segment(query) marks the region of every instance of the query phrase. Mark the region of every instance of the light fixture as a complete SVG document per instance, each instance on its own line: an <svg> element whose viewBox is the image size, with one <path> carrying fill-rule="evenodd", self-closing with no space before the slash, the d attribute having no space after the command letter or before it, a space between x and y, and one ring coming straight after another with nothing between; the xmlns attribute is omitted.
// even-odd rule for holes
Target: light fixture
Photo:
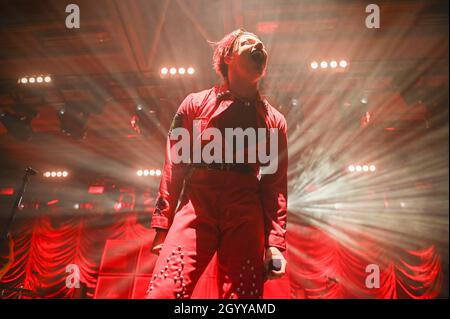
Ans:
<svg viewBox="0 0 450 319"><path fill-rule="evenodd" d="M163 75L167 75L168 72L168 68L167 67L163 67L162 69L161 67L160 73Z"/></svg>
<svg viewBox="0 0 450 319"><path fill-rule="evenodd" d="M16 105L14 108L14 112L6 111L0 113L0 121L4 126L9 134L20 140L26 140L30 139L33 133L31 122L32 122L33 118L37 116L38 112L33 108L28 106L20 105Z"/></svg>
<svg viewBox="0 0 450 319"><path fill-rule="evenodd" d="M322 70L332 69L335 72L339 72L348 67L348 62L345 60L340 60L338 64L337 59L333 59L328 61L323 59L320 63L316 61L311 61L310 66L313 71L317 71L320 68ZM340 69L337 69L339 65Z"/></svg>
<svg viewBox="0 0 450 319"><path fill-rule="evenodd" d="M82 106L76 105L68 105L63 108L59 110L57 114L59 118L60 122L60 128L63 133L76 139L82 139L86 136L89 114Z"/></svg>
<svg viewBox="0 0 450 319"><path fill-rule="evenodd" d="M47 171L43 173L43 176L47 178L64 178L68 177L69 173L66 171L56 170L54 171Z"/></svg>
<svg viewBox="0 0 450 319"><path fill-rule="evenodd" d="M51 76L49 75L33 75L29 76L26 76L19 78L18 83L21 84L28 84L33 85L46 83L50 83L52 80Z"/></svg>
<svg viewBox="0 0 450 319"><path fill-rule="evenodd" d="M165 66L160 69L160 76L163 78L167 78L167 77L171 78L173 77L177 78L180 76L182 77L188 75L192 75L195 73L195 69L192 67L187 67L183 66L177 67L173 66L169 67Z"/></svg>
<svg viewBox="0 0 450 319"><path fill-rule="evenodd" d="M160 169L151 168L149 169L140 169L136 171L136 175L140 177L146 176L144 177L151 176L149 177L161 176L162 172Z"/></svg>
<svg viewBox="0 0 450 319"><path fill-rule="evenodd" d="M372 173L376 171L377 167L373 164L351 164L347 166L347 171L351 173L361 173L361 172L365 173L372 172Z"/></svg>
<svg viewBox="0 0 450 319"><path fill-rule="evenodd" d="M348 66L348 62L346 60L342 60L339 62L339 66L342 68L346 68Z"/></svg>
<svg viewBox="0 0 450 319"><path fill-rule="evenodd" d="M150 136L158 131L158 127L160 126L159 113L159 99L153 98L150 101L139 104L136 106L135 113L132 117L130 121L131 126L134 131L141 135Z"/></svg>

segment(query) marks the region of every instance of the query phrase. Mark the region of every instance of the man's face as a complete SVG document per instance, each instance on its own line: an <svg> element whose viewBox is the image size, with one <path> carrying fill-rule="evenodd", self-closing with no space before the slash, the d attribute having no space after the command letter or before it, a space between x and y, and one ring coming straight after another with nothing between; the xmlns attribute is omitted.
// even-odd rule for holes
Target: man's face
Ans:
<svg viewBox="0 0 450 319"><path fill-rule="evenodd" d="M235 42L232 55L228 60L228 73L233 72L239 74L239 76L247 79L250 81L255 81L264 75L267 63L267 52L261 40L251 33L243 33Z"/></svg>

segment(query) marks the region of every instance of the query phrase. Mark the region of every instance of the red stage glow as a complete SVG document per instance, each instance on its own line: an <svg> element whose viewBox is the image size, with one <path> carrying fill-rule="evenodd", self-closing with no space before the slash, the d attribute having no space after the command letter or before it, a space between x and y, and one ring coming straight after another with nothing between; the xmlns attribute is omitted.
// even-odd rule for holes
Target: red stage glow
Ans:
<svg viewBox="0 0 450 319"><path fill-rule="evenodd" d="M13 195L14 193L14 188L1 188L0 191L0 195Z"/></svg>
<svg viewBox="0 0 450 319"><path fill-rule="evenodd" d="M91 194L103 194L104 190L105 187L101 185L97 185L93 186L89 186L88 193Z"/></svg>
<svg viewBox="0 0 450 319"><path fill-rule="evenodd" d="M439 296L443 282L440 254L434 245L423 245L414 249L400 248L378 240L387 236L382 232L371 238L363 231L353 232L341 229L337 230L355 241L354 245L346 245L336 235L318 227L309 225L292 225L289 232L287 257L289 262L289 268L286 278L269 282L265 288L264 297L277 296L288 298L326 299L331 298L435 298ZM125 293L125 298L137 298L144 296L155 261L148 248L151 243L152 233L138 222L138 213L133 212L125 214L111 214L100 223L97 216L84 215L72 218L72 222L53 227L49 216L38 216L30 221L19 224L14 234L15 243L20 243L15 251L15 260L10 270L0 281L2 283L39 292L39 298L73 298L79 289L66 287L64 280L56 280L66 276L65 267L61 267L61 258L67 264L77 264L80 269L80 281L87 286L87 297L92 299L97 286L101 284L99 276L100 259L98 257L107 253L105 243L109 240L120 240L120 247L124 247L124 243L131 248L120 255L110 256L117 259L116 267L121 267L119 261L123 261L129 270L113 274L117 279L125 277L134 280L146 275L146 285L142 285L139 291ZM196 296L203 298L214 298L218 290L213 260L196 286ZM371 289L365 286L366 268L370 264L377 264L380 269L380 289ZM10 292L3 298L17 298L18 292ZM111 293L117 294L117 286L113 285ZM141 245L146 248L139 253ZM297 247L301 247L300 254Z"/></svg>
<svg viewBox="0 0 450 319"><path fill-rule="evenodd" d="M47 202L47 206L50 206L55 205L60 202L58 201L60 200L52 200Z"/></svg>

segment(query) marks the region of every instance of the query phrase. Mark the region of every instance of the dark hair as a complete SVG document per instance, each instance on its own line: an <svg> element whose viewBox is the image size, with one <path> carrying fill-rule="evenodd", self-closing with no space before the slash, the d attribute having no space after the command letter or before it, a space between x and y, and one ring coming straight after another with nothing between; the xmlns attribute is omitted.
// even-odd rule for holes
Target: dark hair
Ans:
<svg viewBox="0 0 450 319"><path fill-rule="evenodd" d="M246 34L253 34L249 32L242 28L233 31L223 37L220 41L216 42L209 42L214 46L213 63L213 67L217 74L223 77L224 79L227 78L228 72L228 66L225 62L225 57L232 54L234 45L236 41L241 35Z"/></svg>

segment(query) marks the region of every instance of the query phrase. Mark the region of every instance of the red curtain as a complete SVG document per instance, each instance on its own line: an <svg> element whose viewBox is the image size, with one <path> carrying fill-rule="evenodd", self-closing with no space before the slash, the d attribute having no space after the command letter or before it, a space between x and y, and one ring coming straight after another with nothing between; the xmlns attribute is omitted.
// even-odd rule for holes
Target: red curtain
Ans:
<svg viewBox="0 0 450 319"><path fill-rule="evenodd" d="M309 225L291 224L288 230L288 276L282 281L269 283L268 287L273 287L274 291L284 289L287 297L296 298L436 298L441 291L443 280L441 265L441 258L434 245L409 249L387 244L382 233L376 238L368 236L362 231L347 231L334 228L325 229ZM36 292L35 298L77 298L77 288L67 288L65 281L68 275L65 268L70 264L76 264L80 270L80 280L86 287L86 296L92 298L96 285L99 266L106 240L113 239L148 241L151 237L149 229L139 223L139 215L135 213L92 215L66 217L39 217L17 222L13 234L15 245L15 262L0 282L3 286L27 289ZM365 285L368 274L366 267L371 264L377 265L380 270L380 287L371 289ZM215 287L214 276L205 276L211 280L202 279L200 291L212 291ZM5 291L3 298L18 298L19 291ZM269 291L264 296L277 296Z"/></svg>

